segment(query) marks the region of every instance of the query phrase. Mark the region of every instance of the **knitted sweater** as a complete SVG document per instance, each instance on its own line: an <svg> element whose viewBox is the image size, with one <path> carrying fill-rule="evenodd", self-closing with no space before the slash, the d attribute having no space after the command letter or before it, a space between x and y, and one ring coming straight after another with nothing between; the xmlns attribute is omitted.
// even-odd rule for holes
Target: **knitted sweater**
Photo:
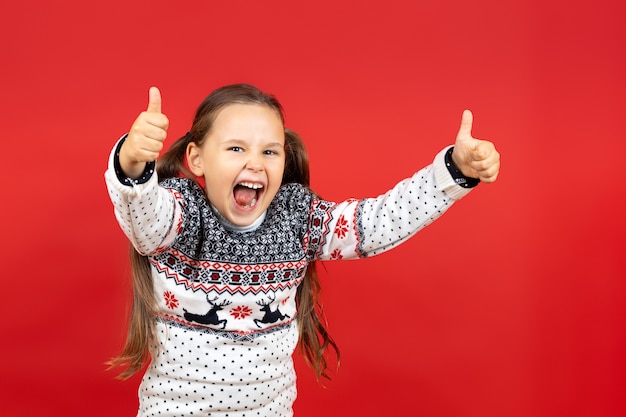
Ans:
<svg viewBox="0 0 626 417"><path fill-rule="evenodd" d="M156 319L158 343L139 389L140 404L138 416L291 416L296 390L292 357L298 338L296 300L296 290L305 275L308 263L317 260L353 259L375 255L395 247L443 214L451 204L470 191L457 184L445 165L445 149L435 157L434 162L376 198L351 199L338 203L322 200L299 184L286 184L281 187L258 227L245 231L235 231L227 227L207 200L203 191L193 181L183 178L171 178L159 183L155 173L143 184L125 185L115 170L116 152L111 153L105 179L119 224L136 249L150 259L155 296L158 302L158 313Z"/></svg>

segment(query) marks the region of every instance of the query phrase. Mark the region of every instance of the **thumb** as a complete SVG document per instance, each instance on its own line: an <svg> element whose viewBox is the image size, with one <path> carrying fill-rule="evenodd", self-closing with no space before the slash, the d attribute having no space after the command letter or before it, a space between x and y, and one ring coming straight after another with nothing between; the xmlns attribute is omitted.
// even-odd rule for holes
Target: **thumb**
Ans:
<svg viewBox="0 0 626 417"><path fill-rule="evenodd" d="M473 116L471 110L464 110L458 134L457 133L457 138L465 137L466 138L471 138L472 133Z"/></svg>
<svg viewBox="0 0 626 417"><path fill-rule="evenodd" d="M151 87L149 91L149 101L147 109L147 112L150 112L161 113L161 95L159 89L156 87Z"/></svg>

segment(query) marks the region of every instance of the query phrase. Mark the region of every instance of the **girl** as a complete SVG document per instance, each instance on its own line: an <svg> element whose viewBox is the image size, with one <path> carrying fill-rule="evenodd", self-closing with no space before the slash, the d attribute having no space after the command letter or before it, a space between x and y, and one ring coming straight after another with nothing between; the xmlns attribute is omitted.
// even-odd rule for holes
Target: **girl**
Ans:
<svg viewBox="0 0 626 417"><path fill-rule="evenodd" d="M455 145L442 150L430 164L380 197L336 203L323 200L309 189L308 158L302 142L295 133L285 128L282 107L274 97L248 85L231 85L214 90L198 108L191 130L171 146L156 163L166 137L169 120L161 112L160 91L151 87L148 106L112 151L105 177L116 218L131 243L134 297L127 339L123 352L110 364L127 366L121 377L126 379L150 360L139 390L139 416L291 416L296 390L292 354L297 344L319 378L326 375L325 349L337 347L321 322L317 301L319 284L314 268L314 261L362 258L378 254L398 245L443 214L450 206L480 182L494 182L499 172L499 155L491 142L471 138L472 113L465 111Z"/></svg>

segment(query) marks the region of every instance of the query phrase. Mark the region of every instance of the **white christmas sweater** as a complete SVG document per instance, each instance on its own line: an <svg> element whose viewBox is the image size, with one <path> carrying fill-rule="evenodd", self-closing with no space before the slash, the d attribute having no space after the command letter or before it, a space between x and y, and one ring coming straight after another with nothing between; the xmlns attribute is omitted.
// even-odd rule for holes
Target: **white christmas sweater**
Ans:
<svg viewBox="0 0 626 417"><path fill-rule="evenodd" d="M375 255L395 247L443 214L450 205L470 191L456 183L445 163L446 148L436 156L434 162L377 198L351 199L338 203L321 200L299 184L288 184L281 187L258 227L243 232L230 229L216 216L203 191L193 181L182 178L171 178L159 183L154 172L144 184L125 185L115 171L116 150L111 153L105 179L119 224L136 249L149 257L158 307L157 324L158 345L139 389L139 416L244 416L281 417L292 416L292 405L296 397L296 380L292 357L298 338L296 302L296 289L304 277L309 261L351 259Z"/></svg>

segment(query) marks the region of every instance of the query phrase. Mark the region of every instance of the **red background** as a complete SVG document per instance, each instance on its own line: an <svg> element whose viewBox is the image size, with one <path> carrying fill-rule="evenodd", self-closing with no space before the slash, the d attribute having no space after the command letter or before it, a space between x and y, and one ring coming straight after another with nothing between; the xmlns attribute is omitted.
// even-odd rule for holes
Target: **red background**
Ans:
<svg viewBox="0 0 626 417"><path fill-rule="evenodd" d="M130 289L125 239L114 219L102 177L110 147L146 106L149 85L160 86L172 139L186 132L197 104L214 88L230 82L250 82L277 95L287 109L287 124L304 135L312 159L313 188L328 199L375 196L429 162L437 151L454 140L463 108L474 110L474 136L493 140L502 154L501 176L496 184L481 186L436 223L393 252L360 262L326 263L323 272L325 303L331 330L342 348L343 361L333 380L321 388L298 358L299 392L296 416L397 415L450 416L626 416L626 286L624 181L626 66L625 2L605 0L591 2L528 0L325 2L255 1L166 1L136 2L114 1L4 2L0 8L2 159L1 335L0 414L7 416L131 416L136 412L138 378L120 383L102 364L122 348Z"/></svg>

